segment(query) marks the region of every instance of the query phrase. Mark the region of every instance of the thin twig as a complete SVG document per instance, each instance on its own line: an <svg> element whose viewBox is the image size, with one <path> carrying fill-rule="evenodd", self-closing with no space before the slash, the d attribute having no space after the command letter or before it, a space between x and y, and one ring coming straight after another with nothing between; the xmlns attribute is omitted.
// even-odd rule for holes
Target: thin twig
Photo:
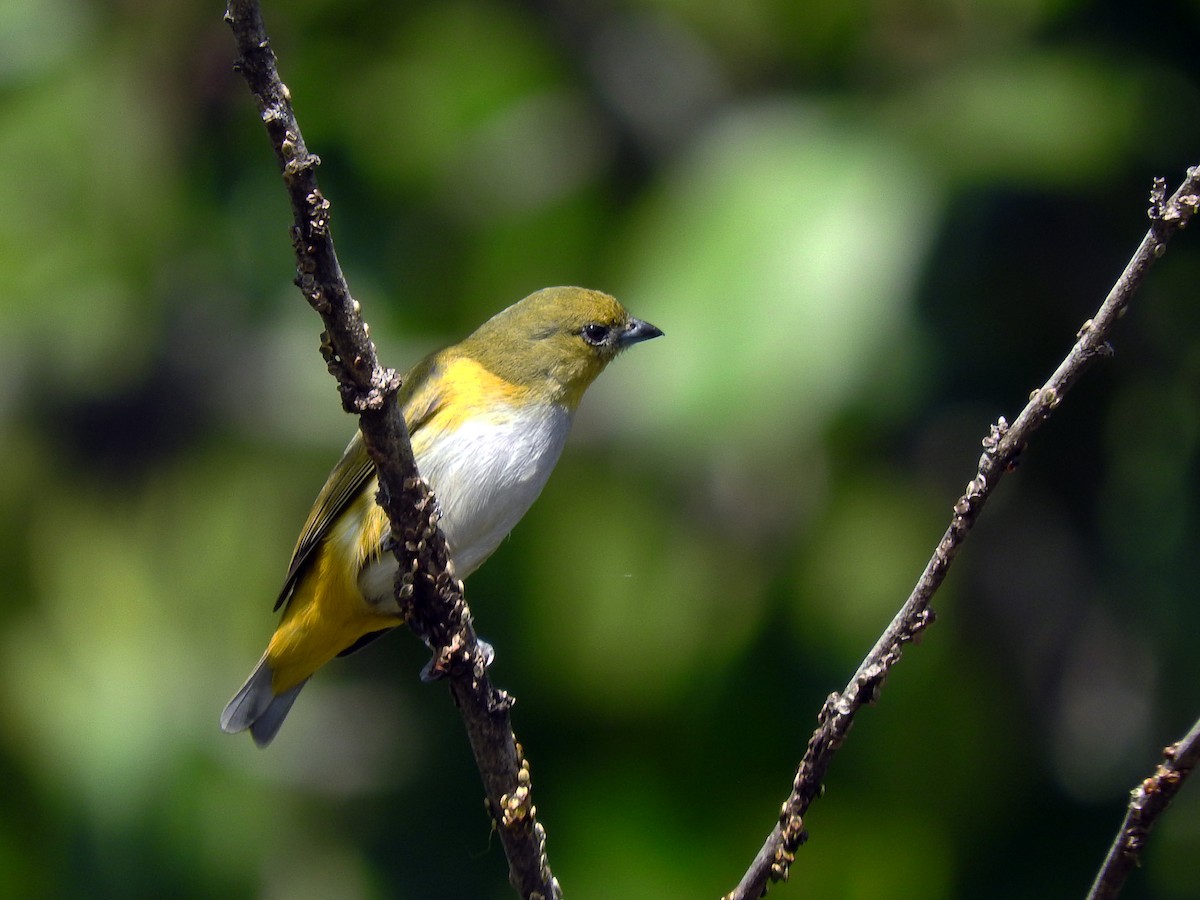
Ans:
<svg viewBox="0 0 1200 900"><path fill-rule="evenodd" d="M1031 394L1029 402L1010 426L1002 416L985 438L977 472L954 507L952 520L906 602L840 694L830 694L818 716L819 725L810 739L778 821L737 887L723 900L747 900L765 895L769 882L786 879L797 851L808 837L803 818L813 800L819 795L828 766L847 734L858 709L876 698L888 673L899 660L905 647L935 620L929 603L996 484L1015 464L1031 435L1050 415L1092 361L1113 353L1106 340L1154 261L1163 255L1167 241L1193 217L1200 201L1200 167L1190 168L1185 181L1169 200L1165 199L1165 179L1155 179L1149 212L1150 229L1095 316L1084 323L1071 350L1047 382Z"/></svg>
<svg viewBox="0 0 1200 900"><path fill-rule="evenodd" d="M1158 818L1167 808L1200 759L1200 720L1198 720L1184 738L1163 750L1164 761L1157 767L1153 775L1147 778L1132 791L1126 816L1088 895L1088 900L1115 900L1133 868L1139 865L1141 852L1151 830Z"/></svg>
<svg viewBox="0 0 1200 900"><path fill-rule="evenodd" d="M488 804L510 866L510 880L523 898L546 900L562 895L546 859L544 829L535 819L528 765L513 733L508 713L513 698L491 685L487 673L488 653L480 648L461 586L449 570L445 539L437 525L433 495L417 473L408 432L394 398L401 382L394 370L381 366L367 327L343 277L330 232L330 205L320 192L314 174L320 159L308 152L291 105L289 91L281 81L257 0L229 0L224 18L233 30L240 56L235 66L248 83L276 154L294 212L293 239L298 265L296 284L325 323L321 350L331 373L337 380L344 409L357 414L364 441L378 472L380 489L377 499L390 518L393 550L398 560L397 595L410 626L435 652L429 671L446 679L462 716L487 795Z"/></svg>

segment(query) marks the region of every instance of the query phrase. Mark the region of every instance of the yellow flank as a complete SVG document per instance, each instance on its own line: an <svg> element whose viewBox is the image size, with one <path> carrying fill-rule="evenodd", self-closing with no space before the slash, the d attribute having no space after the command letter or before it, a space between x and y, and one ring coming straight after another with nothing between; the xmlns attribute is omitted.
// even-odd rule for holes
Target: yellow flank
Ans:
<svg viewBox="0 0 1200 900"><path fill-rule="evenodd" d="M359 591L357 576L368 557L377 554L387 526L386 516L374 501L375 483L373 478L365 489L352 501L309 560L290 597L282 619L267 648L266 661L272 673L272 692L278 695L297 685L364 635L400 625L402 620L396 615L376 612Z"/></svg>
<svg viewBox="0 0 1200 900"><path fill-rule="evenodd" d="M493 418L514 407L521 407L540 398L539 393L549 394L551 386L535 384L521 385L515 384L490 371L478 362L468 357L458 356L447 360L438 387L442 395L437 416L437 427L444 432L454 432L466 421L480 415Z"/></svg>

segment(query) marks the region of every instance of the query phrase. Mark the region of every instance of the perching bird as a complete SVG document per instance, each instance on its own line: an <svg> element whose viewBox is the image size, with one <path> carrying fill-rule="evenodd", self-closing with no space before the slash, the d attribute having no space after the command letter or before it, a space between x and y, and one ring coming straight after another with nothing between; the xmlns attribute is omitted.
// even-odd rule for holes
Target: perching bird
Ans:
<svg viewBox="0 0 1200 900"><path fill-rule="evenodd" d="M488 558L538 497L561 453L574 413L587 387L624 348L663 334L657 327L633 317L609 294L575 287L541 289L492 317L462 342L427 356L405 375L398 399L410 434L418 471L435 492L455 574L465 579ZM221 729L232 734L249 728L258 746L270 744L306 681L324 664L402 623L394 596L395 558L383 548L389 529L387 517L375 501L378 479L358 433L322 487L298 540L276 607L284 606L283 617L258 665L222 712Z"/></svg>

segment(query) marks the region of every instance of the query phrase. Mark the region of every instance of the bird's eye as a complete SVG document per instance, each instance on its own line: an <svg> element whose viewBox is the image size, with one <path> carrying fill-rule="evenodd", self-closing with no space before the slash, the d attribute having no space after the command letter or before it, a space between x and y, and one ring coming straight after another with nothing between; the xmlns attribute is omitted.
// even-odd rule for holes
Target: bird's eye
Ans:
<svg viewBox="0 0 1200 900"><path fill-rule="evenodd" d="M584 339L590 344L598 346L603 343L608 335L608 329L604 326L598 323L589 323L581 328L581 333Z"/></svg>

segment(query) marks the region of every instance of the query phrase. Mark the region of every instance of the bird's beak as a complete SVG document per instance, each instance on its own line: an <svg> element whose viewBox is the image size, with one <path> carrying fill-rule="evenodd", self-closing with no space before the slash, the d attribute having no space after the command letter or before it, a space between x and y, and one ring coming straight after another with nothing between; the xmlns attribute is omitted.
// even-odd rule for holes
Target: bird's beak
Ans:
<svg viewBox="0 0 1200 900"><path fill-rule="evenodd" d="M664 335L661 330L648 322L635 318L631 318L624 331L618 339L619 346L623 349L634 344L655 338Z"/></svg>

